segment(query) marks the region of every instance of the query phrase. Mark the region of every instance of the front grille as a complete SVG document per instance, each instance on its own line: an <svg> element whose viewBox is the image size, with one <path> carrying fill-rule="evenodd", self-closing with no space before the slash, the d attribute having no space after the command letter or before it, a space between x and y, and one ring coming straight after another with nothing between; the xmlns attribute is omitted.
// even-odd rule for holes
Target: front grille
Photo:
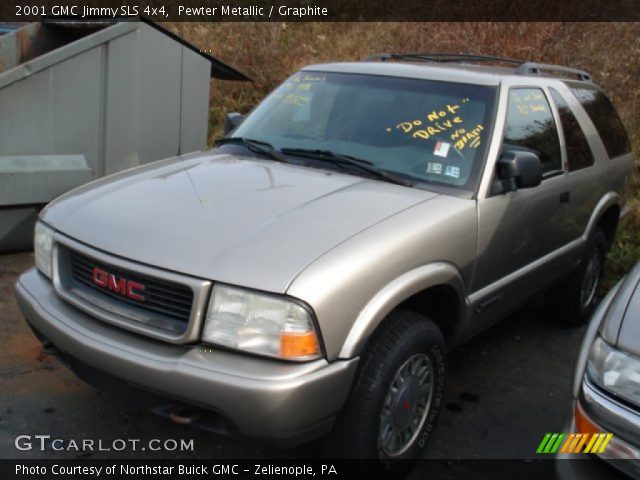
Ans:
<svg viewBox="0 0 640 480"><path fill-rule="evenodd" d="M73 250L69 250L69 264L71 276L74 282L83 289L135 311L148 313L157 320L167 319L167 329L176 330L176 323L182 326L181 330L185 330L190 318L194 295L192 289L184 285L177 284L114 267L85 256ZM95 284L92 279L92 273L95 267L114 275L118 278L123 277L130 281L144 285L144 301L135 300Z"/></svg>

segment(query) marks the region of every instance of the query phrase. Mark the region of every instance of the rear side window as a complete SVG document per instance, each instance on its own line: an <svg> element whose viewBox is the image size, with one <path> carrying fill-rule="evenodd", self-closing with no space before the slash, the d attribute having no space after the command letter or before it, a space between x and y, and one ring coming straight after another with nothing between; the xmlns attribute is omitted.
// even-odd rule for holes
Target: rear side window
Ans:
<svg viewBox="0 0 640 480"><path fill-rule="evenodd" d="M534 152L540 157L544 173L548 173L562 170L561 161L561 151L557 131L548 101L542 90L537 88L518 88L510 90L508 108L502 150L525 150Z"/></svg>
<svg viewBox="0 0 640 480"><path fill-rule="evenodd" d="M552 98L557 107L565 139L568 162L568 171L574 171L594 165L594 158L585 135L570 107L561 95L554 88L549 88Z"/></svg>
<svg viewBox="0 0 640 480"><path fill-rule="evenodd" d="M630 143L623 124L615 109L610 101L603 92L596 88L586 85L574 85L569 85L571 90L586 111L592 121L602 140L610 158L616 157L622 155L631 151Z"/></svg>

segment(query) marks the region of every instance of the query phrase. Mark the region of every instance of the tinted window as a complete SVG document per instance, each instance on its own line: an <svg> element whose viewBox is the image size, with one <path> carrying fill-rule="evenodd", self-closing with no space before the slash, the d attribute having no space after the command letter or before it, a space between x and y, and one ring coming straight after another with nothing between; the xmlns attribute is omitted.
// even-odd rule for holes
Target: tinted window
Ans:
<svg viewBox="0 0 640 480"><path fill-rule="evenodd" d="M608 154L612 158L627 153L631 151L630 143L622 122L609 99L597 88L584 85L570 85L571 90L584 108L591 119L603 142Z"/></svg>
<svg viewBox="0 0 640 480"><path fill-rule="evenodd" d="M294 75L267 97L238 128L233 135L268 142L278 149L297 149L327 150L369 161L376 168L420 182L419 186L430 188L433 184L475 191L479 174L482 169L493 119L495 87L383 76L304 71ZM307 166L317 166L319 162L293 156L292 160ZM331 165L325 163L319 165L325 169Z"/></svg>
<svg viewBox="0 0 640 480"><path fill-rule="evenodd" d="M594 158L585 135L576 118L569 106L560 93L550 87L551 96L557 107L565 139L569 171L574 171L594 165Z"/></svg>
<svg viewBox="0 0 640 480"><path fill-rule="evenodd" d="M551 112L549 104L542 90L533 88L523 88L519 89L512 89L509 94L509 101L502 150L525 150L532 151L540 157L544 173L561 170L561 153L557 131Z"/></svg>

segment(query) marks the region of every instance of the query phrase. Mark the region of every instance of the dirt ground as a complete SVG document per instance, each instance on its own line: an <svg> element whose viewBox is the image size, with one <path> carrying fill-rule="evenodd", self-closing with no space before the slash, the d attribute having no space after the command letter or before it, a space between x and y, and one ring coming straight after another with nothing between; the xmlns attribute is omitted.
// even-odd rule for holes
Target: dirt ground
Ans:
<svg viewBox="0 0 640 480"><path fill-rule="evenodd" d="M535 458L535 450L545 432L562 431L571 409L570 386L574 363L584 329L571 329L555 325L542 319L542 310L533 303L451 353L445 399L436 430L427 448L427 458ZM125 438L194 439L194 452L95 452L81 456L95 458L196 458L305 458L317 456L317 444L286 450L274 450L268 446L247 440L222 437L186 426L174 424L141 410L127 400L103 394L78 379L54 358L45 354L19 313L13 294L13 285L18 275L33 264L33 254L0 255L0 439L0 458L75 458L75 452L36 451L22 452L13 447L15 436L22 434L46 434L65 439L104 439Z"/></svg>

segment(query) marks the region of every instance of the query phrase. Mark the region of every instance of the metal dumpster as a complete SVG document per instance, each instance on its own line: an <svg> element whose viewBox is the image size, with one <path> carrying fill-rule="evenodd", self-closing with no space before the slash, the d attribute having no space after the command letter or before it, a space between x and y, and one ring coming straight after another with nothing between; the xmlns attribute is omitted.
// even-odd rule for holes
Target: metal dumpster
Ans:
<svg viewBox="0 0 640 480"><path fill-rule="evenodd" d="M159 25L145 20L136 21L109 21L32 23L0 37L0 251L31 248L33 224L38 211L50 200L76 186L101 176L157 160L206 148L210 85L210 77L228 80L250 80L245 75L184 41Z"/></svg>

